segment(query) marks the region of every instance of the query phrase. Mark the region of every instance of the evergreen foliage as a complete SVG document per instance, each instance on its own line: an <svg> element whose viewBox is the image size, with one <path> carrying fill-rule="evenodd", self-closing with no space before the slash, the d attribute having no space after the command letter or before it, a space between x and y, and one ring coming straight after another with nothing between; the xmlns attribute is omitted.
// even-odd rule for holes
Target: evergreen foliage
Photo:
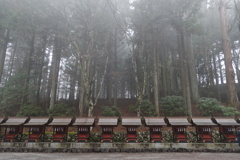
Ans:
<svg viewBox="0 0 240 160"><path fill-rule="evenodd" d="M26 105L28 106L23 106L19 112L18 112L17 116L22 117L20 116L27 117L37 117L46 116L46 112L40 107L36 105Z"/></svg>
<svg viewBox="0 0 240 160"><path fill-rule="evenodd" d="M166 97L161 99L160 106L164 115L167 116L183 116L187 115L187 111L185 106L184 105L183 98L180 96L168 96Z"/></svg>
<svg viewBox="0 0 240 160"><path fill-rule="evenodd" d="M23 93L23 83L22 79L26 76L25 75L20 73L13 76L8 80L4 86L0 88L0 97L1 101L0 103L1 109L5 114L7 116L15 116L20 109L22 104L21 105L22 96L27 93Z"/></svg>
<svg viewBox="0 0 240 160"><path fill-rule="evenodd" d="M203 116L212 116L210 115L217 116L215 115L232 116L239 115L240 113L235 109L237 108L230 107L226 107L222 105L221 104L218 100L214 98L210 98L202 97L202 99L201 97L197 106L196 106L201 112Z"/></svg>
<svg viewBox="0 0 240 160"><path fill-rule="evenodd" d="M191 105L197 103L200 96L217 98L222 103L228 103L235 108L239 108L239 102L236 98L240 87L234 89L240 83L239 28L236 24L240 24L240 0L231 1L201 0L126 0L119 1L109 0L82 0L78 1L72 0L23 0L18 4L16 0L1 0L0 6L0 116L10 116L36 114L26 110L36 104L42 108L51 108L48 114L63 116L77 113L71 105L73 104L77 107L77 102L80 116L86 115L87 107L90 117L98 99L115 99L110 105L117 106L116 99L121 98L137 99L137 105L132 108L143 116L154 116L159 113L169 116L186 115L186 108L191 116ZM231 116L238 114L237 110L230 107L224 107L214 102L213 106L207 102L200 102L199 109L205 115L213 114ZM107 116L119 115L118 110L112 107L103 109L103 114ZM174 96L163 98L161 104L158 98L176 94L177 91L182 98ZM69 104L57 104L61 98L69 101ZM153 100L155 107L148 101L141 101L146 98ZM220 8L226 10L226 14L219 15L221 12ZM220 25L222 21L228 21L227 25ZM225 38L220 36L224 31L226 36ZM229 64L223 61L228 59ZM53 112L53 108L58 110ZM238 84L235 84L237 78ZM163 110L159 112L159 108Z"/></svg>
<svg viewBox="0 0 240 160"><path fill-rule="evenodd" d="M137 104L133 106L131 106L128 108L132 111L138 112L136 111L140 110L140 115L143 116L153 117L157 116L157 112L156 114L154 106L151 101L147 100L143 100L142 102Z"/></svg>
<svg viewBox="0 0 240 160"><path fill-rule="evenodd" d="M77 113L74 108L70 107L66 104L62 103L58 104L55 104L53 108L49 109L48 112L49 116L53 116L68 117L68 116L72 117L77 115Z"/></svg>
<svg viewBox="0 0 240 160"><path fill-rule="evenodd" d="M117 117L121 115L121 114L118 108L114 106L112 107L104 106L106 107L103 107L102 115L108 117Z"/></svg>
<svg viewBox="0 0 240 160"><path fill-rule="evenodd" d="M126 133L124 132L114 132L113 141L116 142L126 142Z"/></svg>

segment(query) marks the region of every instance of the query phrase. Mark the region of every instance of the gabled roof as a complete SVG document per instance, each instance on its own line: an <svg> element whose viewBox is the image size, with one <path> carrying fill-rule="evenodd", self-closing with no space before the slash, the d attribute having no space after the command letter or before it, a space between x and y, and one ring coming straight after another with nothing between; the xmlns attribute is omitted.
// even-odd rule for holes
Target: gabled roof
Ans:
<svg viewBox="0 0 240 160"><path fill-rule="evenodd" d="M56 126L54 125L58 126L62 125L62 126L66 125L66 126L71 124L73 118L67 118L63 117L65 118L53 118L53 121L47 125Z"/></svg>
<svg viewBox="0 0 240 160"><path fill-rule="evenodd" d="M187 121L189 120L185 117L167 117L167 119L170 125L175 126L185 126L192 125Z"/></svg>
<svg viewBox="0 0 240 160"><path fill-rule="evenodd" d="M112 118L108 117L100 117L98 123L99 126L117 126L118 124L118 118L116 117L110 117Z"/></svg>
<svg viewBox="0 0 240 160"><path fill-rule="evenodd" d="M206 117L195 117L197 118L193 118L191 119L192 123L198 126L214 126L217 124L213 123L213 122L210 117L206 118L208 117L204 118Z"/></svg>
<svg viewBox="0 0 240 160"><path fill-rule="evenodd" d="M0 125L2 122L3 124L5 120L6 122L6 118L4 117L5 118L1 117L0 118Z"/></svg>
<svg viewBox="0 0 240 160"><path fill-rule="evenodd" d="M146 117L144 118L147 126L162 126L167 125L164 120L164 117Z"/></svg>
<svg viewBox="0 0 240 160"><path fill-rule="evenodd" d="M132 118L122 118L122 125L125 126L139 126L143 123L141 123L141 118L136 118L130 117Z"/></svg>
<svg viewBox="0 0 240 160"><path fill-rule="evenodd" d="M50 118L31 118L28 123L24 124L24 126L34 126L45 125L49 122Z"/></svg>
<svg viewBox="0 0 240 160"><path fill-rule="evenodd" d="M25 123L30 119L26 117L9 117L5 123L0 124L2 126L6 126L10 125L8 126L13 125L11 126L17 125L21 125Z"/></svg>
<svg viewBox="0 0 240 160"><path fill-rule="evenodd" d="M237 121L233 118L226 118L222 117L220 118L214 118L216 122L220 125L225 126L240 126L240 124L236 122Z"/></svg>
<svg viewBox="0 0 240 160"><path fill-rule="evenodd" d="M94 122L95 118L87 117L79 117L81 118L76 118L75 122L72 124L75 126L90 126L94 124Z"/></svg>

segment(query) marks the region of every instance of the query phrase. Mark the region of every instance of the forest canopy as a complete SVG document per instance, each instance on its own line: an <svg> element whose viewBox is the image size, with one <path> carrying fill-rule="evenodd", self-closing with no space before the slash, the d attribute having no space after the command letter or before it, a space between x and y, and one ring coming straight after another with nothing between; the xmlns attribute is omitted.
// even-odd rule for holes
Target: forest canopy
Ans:
<svg viewBox="0 0 240 160"><path fill-rule="evenodd" d="M239 48L240 44L240 0L127 0L0 0L0 106L1 116L42 116L46 115L57 116L93 116L93 112L98 106L98 100L104 100L105 113L120 115L118 110L121 109L120 100L133 99L135 104L123 104L132 105L137 116L145 114L149 116L170 115L183 115L194 116L196 108L202 115L209 114L231 115L238 114L239 104L240 72L239 68L240 64ZM203 105L213 103L217 108L210 108ZM208 113L203 112L209 109Z"/></svg>

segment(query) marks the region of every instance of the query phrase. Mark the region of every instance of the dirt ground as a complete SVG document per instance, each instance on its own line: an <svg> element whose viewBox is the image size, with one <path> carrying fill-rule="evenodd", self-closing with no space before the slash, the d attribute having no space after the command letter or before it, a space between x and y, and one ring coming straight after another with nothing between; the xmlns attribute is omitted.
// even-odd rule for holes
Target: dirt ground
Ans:
<svg viewBox="0 0 240 160"><path fill-rule="evenodd" d="M113 160L111 159L118 160L235 160L239 159L239 153L185 153L178 153L172 152L170 153L0 153L0 160Z"/></svg>

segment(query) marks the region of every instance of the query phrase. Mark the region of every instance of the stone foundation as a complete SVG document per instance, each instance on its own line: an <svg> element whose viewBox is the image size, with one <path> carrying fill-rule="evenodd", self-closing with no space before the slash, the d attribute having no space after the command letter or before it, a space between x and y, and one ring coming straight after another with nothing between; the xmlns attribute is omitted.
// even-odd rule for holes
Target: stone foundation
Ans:
<svg viewBox="0 0 240 160"><path fill-rule="evenodd" d="M39 142L35 143L15 142L7 143L9 142L0 142L0 152L45 152L49 153L54 152L72 152L70 153L101 152L105 153L112 152L227 152L232 153L230 152L240 153L240 146L236 143L75 143L73 142L59 143Z"/></svg>

